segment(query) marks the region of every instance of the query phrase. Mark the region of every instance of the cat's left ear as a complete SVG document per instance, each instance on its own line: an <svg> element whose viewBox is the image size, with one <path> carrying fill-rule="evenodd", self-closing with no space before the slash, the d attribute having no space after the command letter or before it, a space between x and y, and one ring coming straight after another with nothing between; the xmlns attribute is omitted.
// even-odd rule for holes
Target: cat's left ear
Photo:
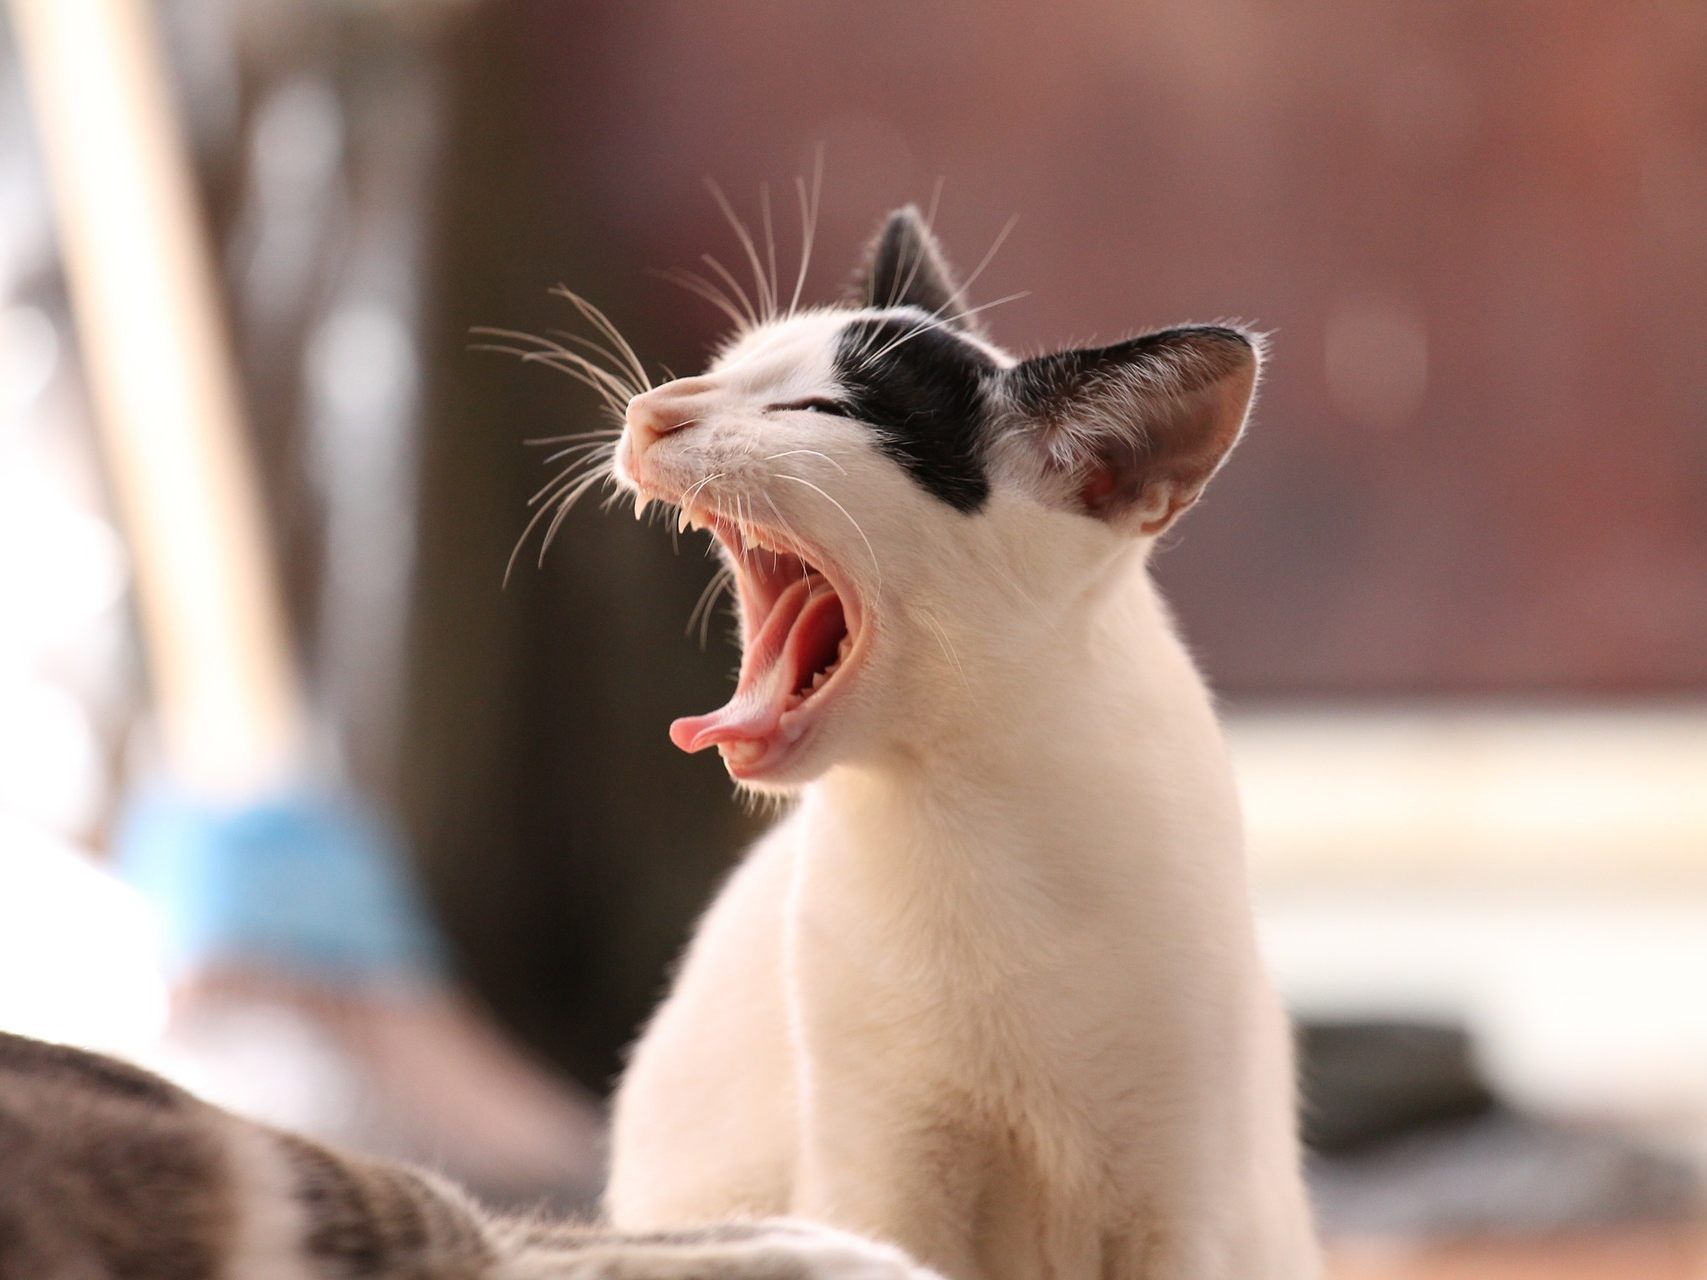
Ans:
<svg viewBox="0 0 1707 1280"><path fill-rule="evenodd" d="M1067 351L1030 359L1002 372L1006 413L996 446L998 455L1021 468L1047 493L1076 510L1136 534L1157 535L1195 501L1242 434L1257 383L1262 347L1258 335L1226 326L1190 326L1156 332L1106 347Z"/></svg>
<svg viewBox="0 0 1707 1280"><path fill-rule="evenodd" d="M913 306L949 320L966 308L962 290L939 243L916 206L908 205L891 213L872 242L857 287L861 305L876 308ZM970 333L975 327L966 320L951 320L953 326Z"/></svg>

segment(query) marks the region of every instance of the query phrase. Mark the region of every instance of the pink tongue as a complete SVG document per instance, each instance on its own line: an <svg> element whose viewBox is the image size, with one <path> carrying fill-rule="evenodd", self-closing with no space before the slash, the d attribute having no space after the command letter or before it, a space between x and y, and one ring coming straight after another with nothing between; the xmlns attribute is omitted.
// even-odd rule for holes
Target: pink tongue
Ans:
<svg viewBox="0 0 1707 1280"><path fill-rule="evenodd" d="M678 748L690 753L726 743L766 741L778 732L782 715L803 674L801 668L809 656L809 643L789 644L795 632L808 637L832 610L839 626L840 601L822 580L792 582L779 596L756 636L749 640L734 696L723 708L701 715L682 717L671 723L670 738Z"/></svg>

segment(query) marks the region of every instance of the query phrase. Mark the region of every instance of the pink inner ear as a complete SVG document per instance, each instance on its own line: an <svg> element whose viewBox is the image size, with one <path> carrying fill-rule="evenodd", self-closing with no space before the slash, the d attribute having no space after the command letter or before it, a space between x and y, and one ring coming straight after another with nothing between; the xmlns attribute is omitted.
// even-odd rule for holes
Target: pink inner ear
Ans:
<svg viewBox="0 0 1707 1280"><path fill-rule="evenodd" d="M1116 476L1110 468L1103 467L1093 470L1084 481L1080 490L1080 501L1088 512L1097 513L1105 509L1114 495L1118 484Z"/></svg>

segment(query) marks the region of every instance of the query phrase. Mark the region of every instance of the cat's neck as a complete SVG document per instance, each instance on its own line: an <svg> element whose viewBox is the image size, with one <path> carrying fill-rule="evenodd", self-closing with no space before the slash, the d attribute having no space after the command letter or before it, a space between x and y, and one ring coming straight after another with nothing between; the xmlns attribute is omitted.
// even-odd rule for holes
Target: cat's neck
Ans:
<svg viewBox="0 0 1707 1280"><path fill-rule="evenodd" d="M1239 815L1226 752L1207 691L1177 635L1170 616L1142 565L1135 563L1128 575L1045 648L1004 669L999 664L971 672L967 721L882 761L838 768L809 788L808 805L873 842L908 832L908 844L1000 843L1018 849L1054 850L1077 835L1090 857L1122 832L1138 835L1164 827L1188 834L1187 845L1220 848L1238 859Z"/></svg>

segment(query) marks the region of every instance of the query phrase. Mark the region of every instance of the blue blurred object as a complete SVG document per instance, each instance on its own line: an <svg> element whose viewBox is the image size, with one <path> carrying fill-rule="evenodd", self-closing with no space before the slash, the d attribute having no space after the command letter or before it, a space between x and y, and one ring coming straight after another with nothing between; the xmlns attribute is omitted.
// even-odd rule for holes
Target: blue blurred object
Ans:
<svg viewBox="0 0 1707 1280"><path fill-rule="evenodd" d="M221 965L258 969L338 984L377 980L425 980L444 975L446 949L406 863L398 834L384 817L352 794L304 787L245 804L216 805L164 785L138 792L120 823L114 847L120 872L155 903L163 918L167 964L174 975Z"/></svg>

